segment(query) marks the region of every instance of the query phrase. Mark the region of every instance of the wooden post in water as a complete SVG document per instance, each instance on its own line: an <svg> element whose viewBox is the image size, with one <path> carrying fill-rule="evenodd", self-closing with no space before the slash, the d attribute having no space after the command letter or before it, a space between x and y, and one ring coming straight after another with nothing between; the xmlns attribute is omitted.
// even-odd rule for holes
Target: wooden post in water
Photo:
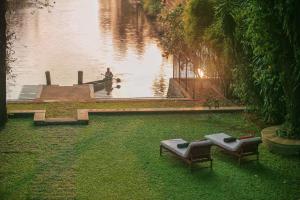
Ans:
<svg viewBox="0 0 300 200"><path fill-rule="evenodd" d="M50 71L46 71L45 73L46 77L46 83L47 85L51 85L51 80Z"/></svg>
<svg viewBox="0 0 300 200"><path fill-rule="evenodd" d="M78 85L84 84L83 83L83 71L78 71Z"/></svg>

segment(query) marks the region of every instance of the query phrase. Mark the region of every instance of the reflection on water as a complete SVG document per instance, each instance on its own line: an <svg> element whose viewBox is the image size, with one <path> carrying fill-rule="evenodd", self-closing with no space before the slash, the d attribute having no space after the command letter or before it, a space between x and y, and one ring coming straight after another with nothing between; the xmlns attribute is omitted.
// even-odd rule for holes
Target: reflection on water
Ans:
<svg viewBox="0 0 300 200"><path fill-rule="evenodd" d="M160 68L159 75L156 77L155 78L153 82L153 86L152 89L153 87L154 96L156 97L160 97L165 96L165 94L168 88L167 89L168 85L166 84L166 80L164 74L165 74L164 70L164 66L161 65Z"/></svg>
<svg viewBox="0 0 300 200"><path fill-rule="evenodd" d="M84 74L84 82L102 79L107 67L110 67L115 77L122 80L120 89L114 84L108 97L142 97L165 96L167 91L168 79L171 75L171 61L162 57L162 51L155 33L140 7L132 7L127 0L64 0L56 2L50 13L45 9L37 10L32 14L33 9L29 6L20 6L12 17L10 29L16 32L17 38L14 43L15 56L18 60L11 65L16 78L8 80L8 98L16 99L23 85L36 85L45 83L44 72L48 70L51 72L52 83L62 85L72 85L77 83L77 71L82 70ZM107 96L105 92L97 94L95 96Z"/></svg>

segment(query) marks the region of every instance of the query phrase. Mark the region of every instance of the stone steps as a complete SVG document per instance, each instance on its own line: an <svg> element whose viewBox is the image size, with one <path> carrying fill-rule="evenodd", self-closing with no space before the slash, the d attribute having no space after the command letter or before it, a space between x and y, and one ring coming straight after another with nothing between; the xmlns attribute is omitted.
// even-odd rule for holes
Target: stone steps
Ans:
<svg viewBox="0 0 300 200"><path fill-rule="evenodd" d="M78 113L77 118L46 118L46 110L13 110L15 111L10 111L8 114L11 118L33 116L33 120L35 125L63 125L88 124L89 119L88 118L88 113L80 111L78 111Z"/></svg>
<svg viewBox="0 0 300 200"><path fill-rule="evenodd" d="M74 118L46 118L44 122L46 126L47 125L63 125L70 124L68 125L78 124L78 120Z"/></svg>

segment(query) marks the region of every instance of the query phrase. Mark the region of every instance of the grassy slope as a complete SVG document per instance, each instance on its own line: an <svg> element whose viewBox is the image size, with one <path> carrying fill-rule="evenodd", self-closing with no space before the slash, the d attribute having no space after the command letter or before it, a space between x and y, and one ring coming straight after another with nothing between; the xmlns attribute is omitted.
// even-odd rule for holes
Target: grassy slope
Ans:
<svg viewBox="0 0 300 200"><path fill-rule="evenodd" d="M179 160L169 155L159 156L159 141L172 138L183 138L187 140L201 139L205 134L224 131L237 136L249 131L259 133L258 127L244 120L241 114L170 114L158 115L152 114L150 115L124 115L92 116L89 126L60 126L34 127L31 119L13 119L9 121L6 128L0 132L0 172L1 176L0 189L1 199L37 199L51 197L66 197L82 199L218 199L284 199L297 199L300 195L299 187L300 183L300 160L296 158L286 158L269 153L263 144L260 148L261 156L260 163L251 162L239 167L234 159L214 150L214 171L196 166L194 172L190 173L188 167Z"/></svg>
<svg viewBox="0 0 300 200"><path fill-rule="evenodd" d="M190 107L199 106L203 105L199 102L193 101L161 101L157 100L155 101L121 101L95 102L82 102L84 103L76 102L64 102L42 103L8 103L8 111L15 110L30 110L45 109L47 117L66 117L75 116L76 112L76 109L91 109L89 108L97 109L101 109L106 108L104 109L117 108L149 108L172 107Z"/></svg>

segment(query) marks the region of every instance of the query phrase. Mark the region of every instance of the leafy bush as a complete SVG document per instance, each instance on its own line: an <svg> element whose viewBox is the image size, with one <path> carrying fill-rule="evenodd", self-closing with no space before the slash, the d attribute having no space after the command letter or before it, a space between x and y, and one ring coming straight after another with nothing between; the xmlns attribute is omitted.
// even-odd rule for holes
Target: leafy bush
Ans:
<svg viewBox="0 0 300 200"><path fill-rule="evenodd" d="M300 14L300 0L280 0L276 1L262 0L220 0L216 1L208 0L189 0L184 6L180 6L166 14L162 21L165 28L163 42L170 53L196 53L199 59L205 58L211 71L220 77L225 95L230 98L232 93L246 104L253 106L264 116L265 121L272 123L284 123L278 134L285 137L300 138L300 28L299 24Z"/></svg>
<svg viewBox="0 0 300 200"><path fill-rule="evenodd" d="M160 13L162 6L161 1L159 0L143 0L143 6L144 10L148 13L147 14L153 17L155 17Z"/></svg>
<svg viewBox="0 0 300 200"><path fill-rule="evenodd" d="M184 27L185 35L187 40L191 45L195 44L195 42L201 40L206 29L213 23L214 17L214 10L212 2L209 0L193 0L189 1L184 11Z"/></svg>
<svg viewBox="0 0 300 200"><path fill-rule="evenodd" d="M183 25L184 27L183 18L183 14L184 8L181 4L174 9L168 12L164 13L162 13L160 20L161 23L163 28L163 32L162 43L164 47L169 53L173 54L177 54L184 51L187 47L187 46L184 39L184 30Z"/></svg>

